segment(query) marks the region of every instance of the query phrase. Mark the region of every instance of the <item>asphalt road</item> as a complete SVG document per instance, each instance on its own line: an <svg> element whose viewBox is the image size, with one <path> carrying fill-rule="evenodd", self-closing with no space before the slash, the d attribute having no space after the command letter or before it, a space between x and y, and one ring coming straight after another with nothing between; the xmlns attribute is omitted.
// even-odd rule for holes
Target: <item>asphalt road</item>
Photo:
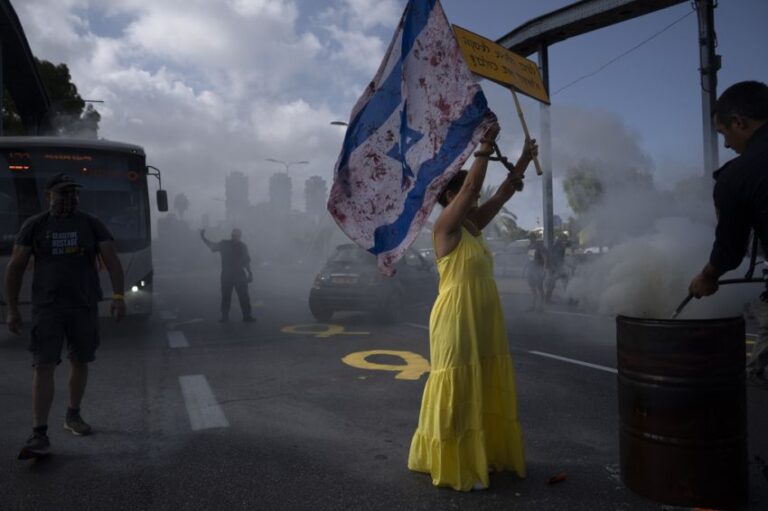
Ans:
<svg viewBox="0 0 768 511"><path fill-rule="evenodd" d="M305 302L311 278L289 268L263 269L253 297L259 322L252 324L239 323L235 299L232 323L219 324L216 271L157 275L159 303L151 320L130 319L120 324L104 319L102 346L94 363L82 413L96 430L90 437L75 437L61 428L66 405L66 366L57 370L57 392L49 426L54 455L43 461L19 462L14 458L29 432L31 400L29 356L24 339L0 334L0 429L0 510L128 509L445 510L459 509L594 510L658 510L662 506L639 497L622 485L619 472L614 319L579 314L556 303L548 312L526 313L527 299L514 285L502 287L512 353L515 363L520 416L526 440L528 478L523 481L509 474L492 474L490 490L466 493L432 487L428 476L407 471L408 445L416 424L428 363L427 307L414 311L397 324L383 325L364 313L335 316L330 325L315 325ZM749 388L750 454L768 458L768 390ZM751 465L751 509L768 509L768 481ZM547 486L550 476L566 472L566 481Z"/></svg>

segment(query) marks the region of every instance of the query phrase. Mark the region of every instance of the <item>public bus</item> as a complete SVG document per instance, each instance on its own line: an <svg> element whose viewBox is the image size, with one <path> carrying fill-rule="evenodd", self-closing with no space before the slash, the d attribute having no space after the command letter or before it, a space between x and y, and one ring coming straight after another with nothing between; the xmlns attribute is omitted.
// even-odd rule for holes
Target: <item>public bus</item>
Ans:
<svg viewBox="0 0 768 511"><path fill-rule="evenodd" d="M80 191L80 209L100 219L113 235L125 276L125 300L128 314L148 316L152 313L153 268L151 246L149 177L158 178L156 202L159 211L167 211L167 194L162 188L159 169L146 165L145 152L140 146L100 139L79 139L55 137L0 137L0 270L4 273L11 254L16 234L26 219L48 208L45 190L46 181L54 174L62 172L69 174L83 187ZM29 305L31 298L31 263L19 297L20 306ZM99 275L104 297L110 297L112 293L110 278L103 264L99 262ZM4 290L0 289L0 319L5 320L7 311ZM106 311L106 300L99 309ZM24 313L25 320L29 318L29 313Z"/></svg>

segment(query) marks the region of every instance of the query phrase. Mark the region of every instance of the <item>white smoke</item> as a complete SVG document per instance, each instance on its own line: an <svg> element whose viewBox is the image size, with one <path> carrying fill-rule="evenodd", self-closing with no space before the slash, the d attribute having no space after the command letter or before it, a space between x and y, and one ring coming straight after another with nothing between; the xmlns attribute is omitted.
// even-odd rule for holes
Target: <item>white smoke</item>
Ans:
<svg viewBox="0 0 768 511"><path fill-rule="evenodd" d="M589 310L608 315L620 314L638 317L668 318L687 295L689 282L708 260L714 237L714 213L711 197L700 192L712 186L711 181L693 180L671 192L661 192L652 188L607 190L603 199L584 216L599 226L598 231L615 242L607 252L595 255L592 261L579 265L567 289L567 295ZM742 313L747 303L759 293L759 286L751 284L722 286L714 296L692 301L680 315L680 319L708 318L734 316ZM730 278L742 277L748 264L746 260L741 267L726 276Z"/></svg>

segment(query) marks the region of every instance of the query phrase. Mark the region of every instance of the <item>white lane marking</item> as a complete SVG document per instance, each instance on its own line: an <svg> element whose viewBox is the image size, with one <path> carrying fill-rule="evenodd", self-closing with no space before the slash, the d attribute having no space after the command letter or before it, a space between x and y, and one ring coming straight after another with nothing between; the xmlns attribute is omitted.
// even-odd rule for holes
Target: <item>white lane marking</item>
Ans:
<svg viewBox="0 0 768 511"><path fill-rule="evenodd" d="M162 320L171 320L176 319L177 315L176 313L171 311L163 310L164 311L160 311L160 316Z"/></svg>
<svg viewBox="0 0 768 511"><path fill-rule="evenodd" d="M416 328L423 329L428 331L429 329L429 327L424 325L413 323L407 322L403 324L407 325L405 326L410 326Z"/></svg>
<svg viewBox="0 0 768 511"><path fill-rule="evenodd" d="M204 429L228 427L229 424L221 408L218 404L205 376L203 375L187 375L178 377L180 384L186 407L189 417L192 430L196 431Z"/></svg>
<svg viewBox="0 0 768 511"><path fill-rule="evenodd" d="M584 317L594 318L600 316L593 314L579 313L575 312L561 311L546 310L542 312L544 312L547 314L556 314L573 316Z"/></svg>
<svg viewBox="0 0 768 511"><path fill-rule="evenodd" d="M172 322L167 324L167 328L169 328L173 329L179 327L177 326L192 324L202 322L205 320L202 318L196 318L194 319L176 322Z"/></svg>
<svg viewBox="0 0 768 511"><path fill-rule="evenodd" d="M540 356L554 359L582 366L600 370L612 373L617 374L617 369L605 366L590 363L568 358L543 352L535 351L528 351L528 353Z"/></svg>
<svg viewBox="0 0 768 511"><path fill-rule="evenodd" d="M172 348L182 348L189 347L188 341L186 337L182 331L174 330L168 330L167 334L169 346Z"/></svg>

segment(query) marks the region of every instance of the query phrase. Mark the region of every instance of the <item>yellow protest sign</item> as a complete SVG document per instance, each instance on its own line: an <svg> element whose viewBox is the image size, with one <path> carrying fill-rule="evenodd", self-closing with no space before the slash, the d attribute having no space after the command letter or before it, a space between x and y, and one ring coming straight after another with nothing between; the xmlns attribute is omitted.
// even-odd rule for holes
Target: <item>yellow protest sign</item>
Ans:
<svg viewBox="0 0 768 511"><path fill-rule="evenodd" d="M496 43L479 35L457 26L453 25L454 32L463 55L471 71L476 74L492 80L504 86L510 86L521 93L547 104L551 104L537 66L535 62L520 56Z"/></svg>
<svg viewBox="0 0 768 511"><path fill-rule="evenodd" d="M417 380L424 374L430 372L430 365L428 361L419 355L411 352L390 350L372 350L349 354L341 359L344 363L353 367L370 370L392 371L397 373L395 379ZM367 358L375 355L385 355L394 356L403 360L404 364L381 364L368 361Z"/></svg>

